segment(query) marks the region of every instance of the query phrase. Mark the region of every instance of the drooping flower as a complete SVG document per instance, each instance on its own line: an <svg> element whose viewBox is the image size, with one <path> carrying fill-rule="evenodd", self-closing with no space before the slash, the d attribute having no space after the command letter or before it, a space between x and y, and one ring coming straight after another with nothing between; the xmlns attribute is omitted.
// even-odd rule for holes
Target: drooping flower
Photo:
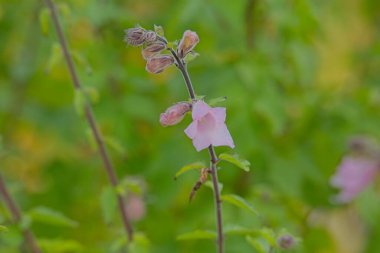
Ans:
<svg viewBox="0 0 380 253"><path fill-rule="evenodd" d="M226 109L221 107L212 108L201 99L193 104L192 114L193 122L184 130L187 136L192 139L194 147L199 151L208 147L211 145L216 146L228 146L234 149L234 143L225 123L226 115Z"/></svg>
<svg viewBox="0 0 380 253"><path fill-rule="evenodd" d="M145 48L142 51L142 55L144 59L148 59L153 57L160 53L160 52L166 48L166 45L162 42L156 42L149 45Z"/></svg>
<svg viewBox="0 0 380 253"><path fill-rule="evenodd" d="M277 238L277 243L280 248L285 250L293 248L295 246L296 242L295 238L289 234L285 234L280 236Z"/></svg>
<svg viewBox="0 0 380 253"><path fill-rule="evenodd" d="M380 171L380 166L379 161L370 157L360 156L346 156L338 166L336 174L331 178L331 184L335 187L340 188L340 193L336 196L336 200L341 203L345 203L349 202L354 199L357 195L367 188L373 181L375 177Z"/></svg>
<svg viewBox="0 0 380 253"><path fill-rule="evenodd" d="M146 32L145 29L144 29L140 27L136 27L134 28L127 29L125 30L126 34L124 40L127 43L133 46L138 46L142 45L145 41L146 39L146 35L145 37Z"/></svg>
<svg viewBox="0 0 380 253"><path fill-rule="evenodd" d="M179 57L184 58L189 52L193 50L193 49L199 42L199 38L196 32L190 31L191 30L186 30L184 33L182 38L178 46L178 53Z"/></svg>
<svg viewBox="0 0 380 253"><path fill-rule="evenodd" d="M191 110L191 104L187 102L179 102L168 108L165 112L160 115L160 121L161 125L165 127L167 126L171 126L179 123L184 118L185 114Z"/></svg>
<svg viewBox="0 0 380 253"><path fill-rule="evenodd" d="M148 72L156 74L161 72L166 68L174 63L174 60L172 56L168 55L160 55L148 59L146 66L146 69Z"/></svg>
<svg viewBox="0 0 380 253"><path fill-rule="evenodd" d="M145 34L145 38L146 42L152 42L156 41L157 37L157 34L153 31L147 31Z"/></svg>

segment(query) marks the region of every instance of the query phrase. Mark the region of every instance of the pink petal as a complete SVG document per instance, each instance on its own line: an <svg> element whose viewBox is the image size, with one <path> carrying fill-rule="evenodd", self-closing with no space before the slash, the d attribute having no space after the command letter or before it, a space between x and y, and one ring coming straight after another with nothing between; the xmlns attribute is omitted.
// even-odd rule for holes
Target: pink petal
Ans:
<svg viewBox="0 0 380 253"><path fill-rule="evenodd" d="M212 144L208 136L197 135L193 140L193 144L196 149L198 152L208 147Z"/></svg>
<svg viewBox="0 0 380 253"><path fill-rule="evenodd" d="M220 123L224 123L226 118L226 108L222 107L211 108L211 113L214 115L216 122Z"/></svg>
<svg viewBox="0 0 380 253"><path fill-rule="evenodd" d="M192 139L194 139L197 134L198 128L197 130L198 126L198 122L197 121L193 121L184 131L187 136Z"/></svg>
<svg viewBox="0 0 380 253"><path fill-rule="evenodd" d="M200 119L208 113L212 108L203 101L201 99L193 104L192 116L193 120L198 120Z"/></svg>
<svg viewBox="0 0 380 253"><path fill-rule="evenodd" d="M236 147L235 146L232 138L225 124L223 123L224 124L219 124L216 126L212 136L212 144L215 146L228 146L232 148Z"/></svg>

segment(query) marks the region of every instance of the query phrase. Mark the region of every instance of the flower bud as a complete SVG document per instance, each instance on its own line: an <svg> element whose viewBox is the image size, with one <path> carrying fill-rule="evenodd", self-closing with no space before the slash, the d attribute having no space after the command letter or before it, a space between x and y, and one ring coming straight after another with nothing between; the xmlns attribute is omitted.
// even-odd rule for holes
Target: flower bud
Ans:
<svg viewBox="0 0 380 253"><path fill-rule="evenodd" d="M191 104L187 102L179 102L170 107L163 113L161 113L160 118L160 124L165 127L168 126L174 125L178 123L183 119L185 114L189 111L191 110Z"/></svg>
<svg viewBox="0 0 380 253"><path fill-rule="evenodd" d="M156 74L161 72L166 68L175 62L172 56L168 55L159 55L161 56L156 56L148 59L146 66L146 69L148 72Z"/></svg>
<svg viewBox="0 0 380 253"><path fill-rule="evenodd" d="M129 44L133 46L138 46L142 45L145 41L146 40L145 36L146 32L143 28L139 27L135 27L137 28L132 28L125 30L126 33L124 41Z"/></svg>
<svg viewBox="0 0 380 253"><path fill-rule="evenodd" d="M156 55L167 47L166 46L163 42L156 42L154 43L149 45L145 48L142 51L142 55L144 59L148 59L151 58Z"/></svg>
<svg viewBox="0 0 380 253"><path fill-rule="evenodd" d="M155 32L151 31L147 31L145 34L145 38L146 42L152 42L156 41L157 35Z"/></svg>
<svg viewBox="0 0 380 253"><path fill-rule="evenodd" d="M295 243L295 239L291 235L287 234L288 235L283 235L279 237L278 236L277 243L280 248L285 250L290 249L294 247L296 242Z"/></svg>
<svg viewBox="0 0 380 253"><path fill-rule="evenodd" d="M188 30L187 29L184 33L182 38L180 42L177 50L178 50L179 57L183 58L184 57L197 45L199 41L199 37L198 36L195 32Z"/></svg>

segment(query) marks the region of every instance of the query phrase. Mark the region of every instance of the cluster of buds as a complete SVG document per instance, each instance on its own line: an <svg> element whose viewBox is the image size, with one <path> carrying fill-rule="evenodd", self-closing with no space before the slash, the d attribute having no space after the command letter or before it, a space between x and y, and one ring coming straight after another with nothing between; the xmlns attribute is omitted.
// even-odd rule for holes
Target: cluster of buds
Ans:
<svg viewBox="0 0 380 253"><path fill-rule="evenodd" d="M173 50L181 61L191 52L198 43L199 39L198 35L194 32L189 30L185 31L183 36L181 40L176 49L170 48L169 49L167 40L163 36L163 32L161 27L155 27L156 31L146 30L141 27L136 27L125 30L126 33L124 41L128 44L132 46L142 46L142 54L143 58L147 61L146 68L148 72L156 74L160 73L176 61L174 57L170 51ZM176 47L175 43L173 43L173 47Z"/></svg>

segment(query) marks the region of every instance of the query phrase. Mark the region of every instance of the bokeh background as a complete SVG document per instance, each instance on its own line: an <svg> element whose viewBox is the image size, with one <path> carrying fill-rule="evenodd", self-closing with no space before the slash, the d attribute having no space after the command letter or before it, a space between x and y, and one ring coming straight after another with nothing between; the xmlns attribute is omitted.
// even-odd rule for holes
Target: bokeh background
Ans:
<svg viewBox="0 0 380 253"><path fill-rule="evenodd" d="M229 98L220 105L227 107L227 123L236 145L235 151L252 163L251 172L247 173L228 164L223 164L220 176L224 192L241 195L259 212L259 216L227 204L223 206L225 226L253 229L269 228L278 233L286 231L299 239L297 247L292 252L341 253L380 252L380 189L375 183L350 204L339 205L330 201L337 191L330 186L330 179L346 150L346 143L352 136L363 135L380 140L380 2L376 0L173 0L162 1L56 0L60 16L82 84L91 100L98 123L105 136L109 151L120 178L126 184L140 244L136 252L168 253L214 252L214 240L176 240L177 235L196 230L214 230L214 209L211 189L202 186L192 204L188 204L188 196L199 175L194 170L173 181L176 171L185 165L197 161L208 161L208 152L197 153L183 131L190 121L190 116L177 126L164 128L159 125L159 114L175 102L187 100L187 92L179 72L173 67L158 75L148 74L139 49L126 46L123 41L124 29L140 24L150 30L154 24L162 25L169 40L180 39L185 29L195 30L201 38L196 50L201 55L188 66L197 94L206 96L206 100L222 96ZM122 252L124 233L101 162L85 121L75 110L72 84L47 10L42 1L0 0L0 130L2 143L0 169L12 194L27 217L22 225L29 224L46 252L69 253ZM11 224L5 205L0 204L0 224L8 227L8 232L0 232L0 252L9 253L18 252L22 237L18 226ZM227 252L259 252L241 232L226 236ZM217 149L218 153L229 150L222 147Z"/></svg>

